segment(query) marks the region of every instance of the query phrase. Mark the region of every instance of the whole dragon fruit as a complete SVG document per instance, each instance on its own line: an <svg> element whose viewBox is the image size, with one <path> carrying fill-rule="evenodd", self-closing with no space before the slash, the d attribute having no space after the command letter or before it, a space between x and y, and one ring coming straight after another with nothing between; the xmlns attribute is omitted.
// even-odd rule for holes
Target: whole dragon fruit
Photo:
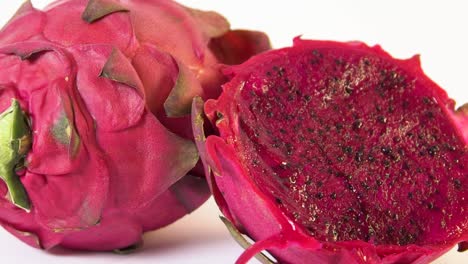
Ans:
<svg viewBox="0 0 468 264"><path fill-rule="evenodd" d="M218 14L191 9L168 0L62 0L52 4L43 11L36 10L28 0L0 32L0 174L0 224L10 232L31 246L46 249L59 245L70 248L93 250L117 250L128 249L139 242L143 233L169 224L200 206L210 196L201 165L197 166L199 158L193 139L190 116L192 98L196 95L208 98L217 96L224 78L217 63L239 63L250 55L269 48L268 39L262 33L246 31L230 31L228 22Z"/></svg>
<svg viewBox="0 0 468 264"><path fill-rule="evenodd" d="M214 197L225 216L224 221L236 239L247 249L236 263L245 263L255 255L265 264L273 261L259 252L266 250L280 263L428 263L460 242L460 250L465 250L468 237L467 183L468 179L468 107L464 106L454 112L454 101L448 98L446 93L422 72L418 56L405 60L394 59L378 46L370 47L358 42L343 43L295 39L293 47L260 54L241 65L228 68L225 73L231 77L219 99L206 101L205 106L200 98L194 100L192 114L197 143ZM205 137L203 133L203 108L209 120L217 127L218 134ZM242 234L247 235L256 242L252 246Z"/></svg>

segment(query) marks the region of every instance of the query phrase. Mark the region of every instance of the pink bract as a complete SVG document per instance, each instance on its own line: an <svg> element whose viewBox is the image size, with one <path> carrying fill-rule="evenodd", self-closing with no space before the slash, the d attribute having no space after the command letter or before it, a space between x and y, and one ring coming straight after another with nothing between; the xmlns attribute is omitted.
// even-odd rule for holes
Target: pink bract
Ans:
<svg viewBox="0 0 468 264"><path fill-rule="evenodd" d="M268 38L262 33L229 29L229 23L219 14L189 8L168 0L139 0L129 1L107 0L63 0L53 3L43 11L35 9L28 0L0 32L0 111L4 112L15 98L29 120L32 138L32 146L24 161L25 168L17 171L30 203L21 209L9 199L7 186L0 180L0 222L3 227L31 246L48 249L58 245L70 248L93 250L118 250L127 248L139 243L143 232L166 226L200 206L210 195L201 166L197 165L199 157L193 139L190 118L191 101L195 95L206 99L218 96L225 77L221 74L219 63L240 63L252 54L268 49ZM237 48L226 50L232 40L241 43Z"/></svg>
<svg viewBox="0 0 468 264"><path fill-rule="evenodd" d="M225 73L231 78L223 87L223 92L218 100L208 100L204 105L201 99L194 100L192 114L195 135L210 187L232 233L244 247L249 247L236 263L243 264L256 255L263 263L270 263L267 257L258 253L266 249L279 263L429 263L459 243L468 240L467 189L463 187L468 181L467 106L454 110L455 104L442 89L422 72L418 56L405 60L399 60L391 57L378 46L371 47L359 42L342 43L327 41L309 41L296 38L293 47L268 52L255 56L241 65L228 68ZM218 132L205 138L203 131L203 110ZM255 243L251 247L241 234L249 236Z"/></svg>

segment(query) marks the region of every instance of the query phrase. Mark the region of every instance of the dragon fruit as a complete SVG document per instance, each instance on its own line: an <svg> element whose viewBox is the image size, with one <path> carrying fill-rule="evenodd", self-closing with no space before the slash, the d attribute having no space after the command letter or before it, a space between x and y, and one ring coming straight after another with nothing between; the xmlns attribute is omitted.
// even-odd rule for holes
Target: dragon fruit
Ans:
<svg viewBox="0 0 468 264"><path fill-rule="evenodd" d="M296 38L293 47L268 52L255 56L243 64L226 68L225 73L232 79L223 86L223 92L217 100L210 99L204 104L201 98L194 99L192 106L193 127L197 144L214 197L226 218L222 218L238 242L247 249L236 262L242 264L255 256L263 263L272 263L271 255L280 263L427 263L435 259L458 243L461 251L465 249L468 232L467 190L468 164L468 109L466 105L455 111L455 104L446 93L422 72L418 56L405 60L394 59L378 46L371 47L359 42L341 43L329 41L309 41ZM204 114L215 127L215 134L204 137ZM253 246L245 236L255 241Z"/></svg>
<svg viewBox="0 0 468 264"><path fill-rule="evenodd" d="M0 224L11 233L33 247L49 249L55 246L89 250L115 250L122 252L139 244L143 232L166 226L200 206L210 195L192 133L190 113L192 98L197 95L207 99L220 94L220 83L226 81L218 63L240 63L252 54L268 49L268 38L260 32L231 31L225 18L215 13L192 9L168 0L138 0L130 1L108 0L62 0L52 4L42 11L35 9L28 0L0 32L0 189Z"/></svg>

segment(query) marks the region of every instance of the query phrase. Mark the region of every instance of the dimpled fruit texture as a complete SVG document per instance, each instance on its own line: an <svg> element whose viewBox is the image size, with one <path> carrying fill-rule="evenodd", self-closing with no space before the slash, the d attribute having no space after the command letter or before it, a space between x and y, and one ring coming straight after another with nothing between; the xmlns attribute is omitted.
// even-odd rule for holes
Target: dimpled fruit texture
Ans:
<svg viewBox="0 0 468 264"><path fill-rule="evenodd" d="M465 182L467 158L465 146L443 108L449 101L438 102L422 83L390 61L364 53L326 47L318 48L307 52L289 53L287 60L281 59L271 63L272 67L257 71L248 78L239 98L239 120L241 130L238 149L249 154L249 167L255 182L265 192L270 193L280 206L310 231L311 235L326 241L347 240L371 240L379 244L438 243L452 231L446 227L457 223L462 209L457 203L465 192L461 189Z"/></svg>
<svg viewBox="0 0 468 264"><path fill-rule="evenodd" d="M221 138L233 149L248 179L281 211L308 235L323 243L331 243L358 240L381 246L444 245L466 235L467 217L466 207L468 164L467 145L463 135L467 125L457 126L457 114L453 111L454 101L448 98L446 93L424 75L420 68L418 56L408 60L395 60L378 47L370 48L361 43L343 43L296 40L295 47L263 54L227 72L234 78L224 88L224 93L217 102L210 101L206 107L208 116L216 116ZM255 233L238 215L243 212L229 211L248 234ZM225 206L229 207L229 197Z"/></svg>

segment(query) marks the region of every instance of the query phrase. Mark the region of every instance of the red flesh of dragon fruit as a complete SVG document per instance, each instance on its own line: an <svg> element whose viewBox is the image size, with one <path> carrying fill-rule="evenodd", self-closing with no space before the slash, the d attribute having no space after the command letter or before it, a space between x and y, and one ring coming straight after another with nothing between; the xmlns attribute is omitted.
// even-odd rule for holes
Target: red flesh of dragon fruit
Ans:
<svg viewBox="0 0 468 264"><path fill-rule="evenodd" d="M165 226L195 209L209 197L210 193L203 176L201 166L196 166L199 158L193 139L189 113L193 95L209 98L217 96L224 76L220 73L218 63L241 63L245 56L269 48L268 38L260 32L230 31L228 22L218 14L191 9L168 0L139 0L129 1L107 0L64 0L53 3L43 11L33 8L30 2L26 2L12 19L0 32L0 102L2 141L0 195L0 225L31 246L47 249L59 245L75 249L110 250L126 248L139 242L143 232ZM226 50L232 40L241 43L237 49Z"/></svg>
<svg viewBox="0 0 468 264"><path fill-rule="evenodd" d="M266 249L281 263L428 263L459 243L468 239L467 183L468 178L467 115L466 106L454 111L454 101L448 98L446 93L422 72L418 56L405 60L394 59L379 47L369 47L360 42L343 43L295 39L293 47L260 54L241 65L228 68L226 72L231 78L218 100L208 100L204 107L209 120L216 125L219 135L203 136L203 103L200 99L194 100L192 112L197 143L214 197L226 217L225 221L242 246L248 247L249 243L240 234L246 234L256 242L239 259L237 263L245 263L255 255L264 263L270 263L267 257L258 253Z"/></svg>

